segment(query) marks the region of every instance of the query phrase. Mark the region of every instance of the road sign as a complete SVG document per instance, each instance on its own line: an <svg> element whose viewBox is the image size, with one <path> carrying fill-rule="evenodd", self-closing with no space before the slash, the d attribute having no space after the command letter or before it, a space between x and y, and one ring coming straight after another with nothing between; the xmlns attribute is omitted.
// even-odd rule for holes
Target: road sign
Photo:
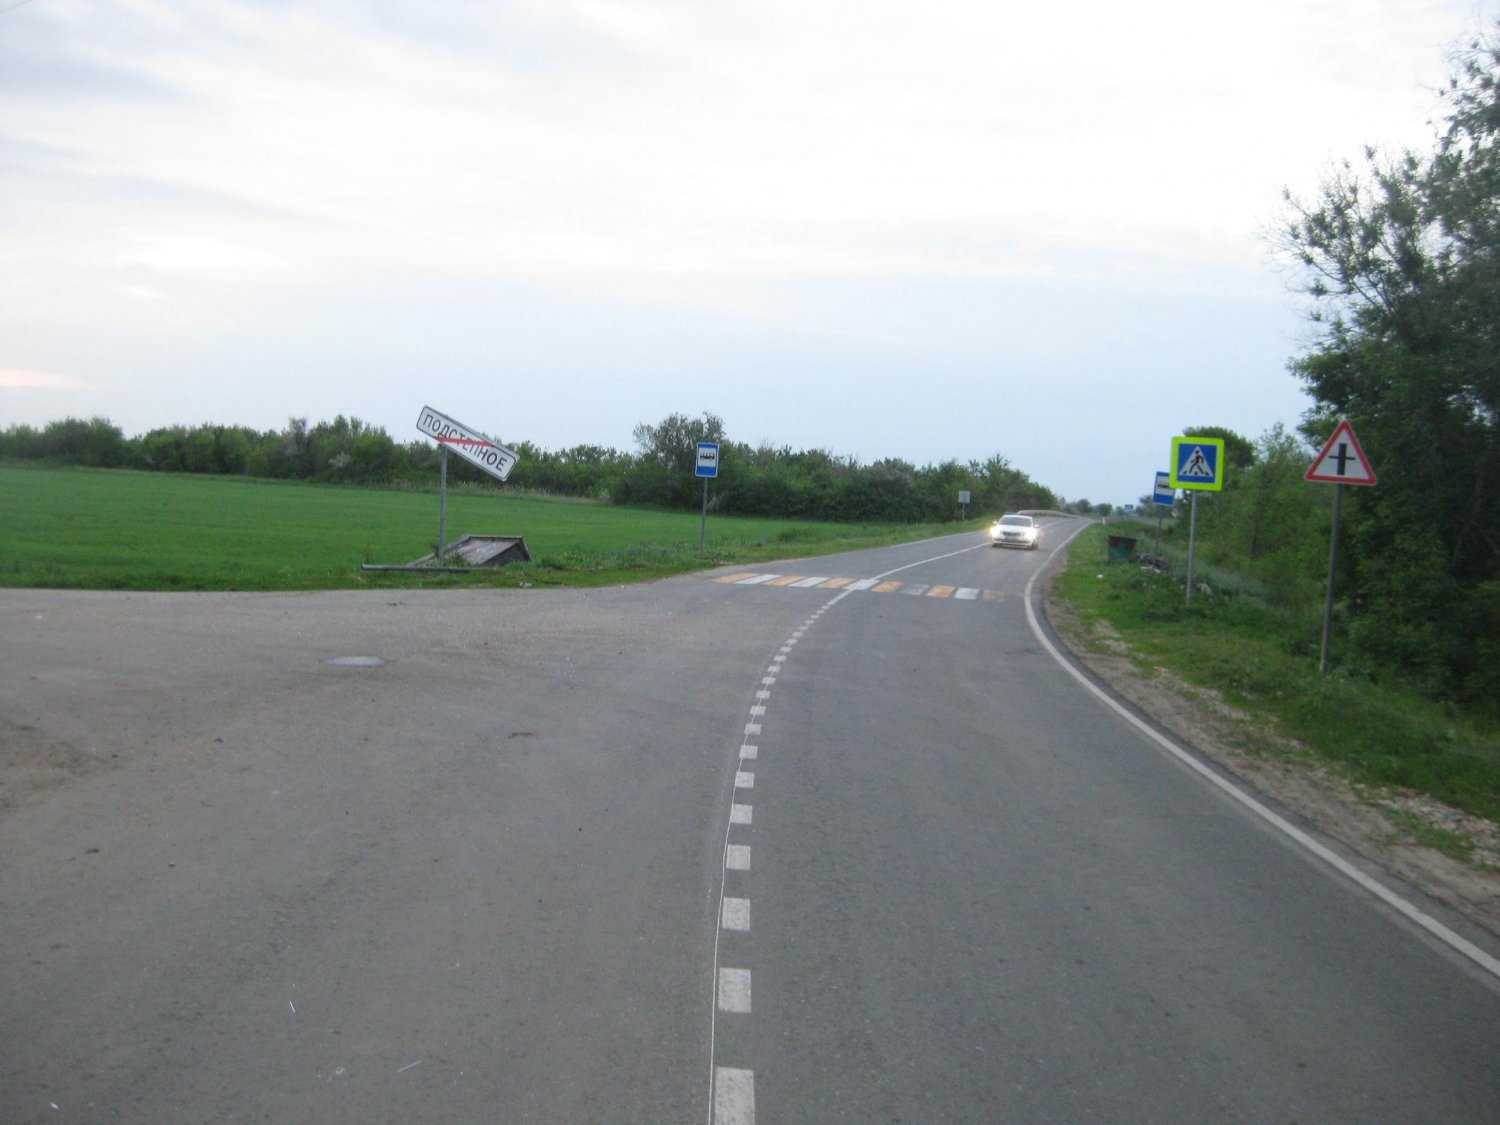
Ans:
<svg viewBox="0 0 1500 1125"><path fill-rule="evenodd" d="M1167 472L1156 472L1155 477L1155 484L1152 499L1154 504L1171 507L1175 503L1176 491L1171 482L1171 474Z"/></svg>
<svg viewBox="0 0 1500 1125"><path fill-rule="evenodd" d="M719 444L715 442L699 441L697 445L697 456L695 476L705 478L716 478L718 474L719 460Z"/></svg>
<svg viewBox="0 0 1500 1125"><path fill-rule="evenodd" d="M1307 481L1357 485L1373 485L1377 483L1376 476L1347 419L1341 419L1332 435L1324 445L1304 476Z"/></svg>
<svg viewBox="0 0 1500 1125"><path fill-rule="evenodd" d="M1172 487L1200 491L1221 491L1223 486L1224 441L1220 439L1194 436L1173 437L1170 483Z"/></svg>
<svg viewBox="0 0 1500 1125"><path fill-rule="evenodd" d="M447 448L503 482L507 478L519 458L516 452L499 444L485 435L469 428L451 418L428 407L423 407L417 423L419 431L433 438Z"/></svg>

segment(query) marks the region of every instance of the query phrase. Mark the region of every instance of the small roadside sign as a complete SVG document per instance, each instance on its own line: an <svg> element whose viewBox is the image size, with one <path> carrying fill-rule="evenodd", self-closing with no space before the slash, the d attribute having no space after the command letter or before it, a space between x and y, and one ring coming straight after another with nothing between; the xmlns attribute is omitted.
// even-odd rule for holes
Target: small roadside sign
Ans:
<svg viewBox="0 0 1500 1125"><path fill-rule="evenodd" d="M716 478L718 474L719 460L719 443L702 441L697 443L697 455L695 475L702 478Z"/></svg>
<svg viewBox="0 0 1500 1125"><path fill-rule="evenodd" d="M1169 507L1174 505L1176 497L1176 491L1171 482L1171 474L1167 472L1156 472L1155 477L1155 483L1152 499L1154 504Z"/></svg>
<svg viewBox="0 0 1500 1125"><path fill-rule="evenodd" d="M1173 437L1170 483L1173 488L1204 491L1222 491L1224 484L1223 474L1224 450L1224 439L1193 436Z"/></svg>
<svg viewBox="0 0 1500 1125"><path fill-rule="evenodd" d="M1315 482L1371 486L1377 483L1376 476L1347 418L1341 420L1305 474L1305 480Z"/></svg>

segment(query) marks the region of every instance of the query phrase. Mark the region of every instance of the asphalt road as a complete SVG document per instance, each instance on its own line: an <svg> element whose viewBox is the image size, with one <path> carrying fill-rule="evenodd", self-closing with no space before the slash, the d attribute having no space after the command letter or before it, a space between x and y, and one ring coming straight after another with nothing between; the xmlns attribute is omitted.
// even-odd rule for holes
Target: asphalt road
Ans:
<svg viewBox="0 0 1500 1125"><path fill-rule="evenodd" d="M999 552L968 536L887 550L605 591L259 595L119 595L0 590L0 1121L685 1122L754 1122L1243 1121L1496 1121L1500 1113L1500 991L1493 980L1277 834L1099 705L1045 653L1025 622L1023 590L1048 553ZM834 587L789 579L882 579Z"/></svg>

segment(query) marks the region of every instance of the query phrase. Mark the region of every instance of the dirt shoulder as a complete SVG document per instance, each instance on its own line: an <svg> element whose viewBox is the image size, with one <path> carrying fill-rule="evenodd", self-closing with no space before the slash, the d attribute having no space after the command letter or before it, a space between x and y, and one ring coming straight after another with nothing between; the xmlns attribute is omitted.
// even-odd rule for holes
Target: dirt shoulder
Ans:
<svg viewBox="0 0 1500 1125"><path fill-rule="evenodd" d="M1066 604L1053 597L1050 587L1043 592L1048 619L1073 656L1111 689L1177 738L1254 789L1358 854L1500 939L1500 832L1495 824L1411 792L1375 792L1358 787L1312 760L1303 747L1226 703L1217 693L1187 683L1164 667L1141 669L1127 644L1106 625L1089 629ZM1460 836L1474 843L1472 861L1461 861L1423 843L1419 837L1427 831Z"/></svg>

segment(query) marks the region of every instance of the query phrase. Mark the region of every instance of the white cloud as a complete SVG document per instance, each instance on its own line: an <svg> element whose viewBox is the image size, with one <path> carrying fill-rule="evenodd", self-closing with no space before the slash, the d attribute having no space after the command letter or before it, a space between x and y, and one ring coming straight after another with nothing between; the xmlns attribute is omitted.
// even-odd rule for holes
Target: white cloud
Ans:
<svg viewBox="0 0 1500 1125"><path fill-rule="evenodd" d="M1173 0L1144 5L1093 4L1032 10L982 3L770 3L739 15L679 2L581 1L524 5L494 22L493 41L536 35L558 52L535 63L421 43L320 18L320 9L224 4L189 14L157 2L130 4L134 34L75 41L92 62L160 86L166 96L83 103L22 98L3 123L10 136L61 150L87 175L150 184L225 204L190 216L190 233L165 232L150 264L173 269L296 262L310 284L350 269L617 286L678 275L689 280L910 273L985 275L1081 268L1084 255L1049 256L1057 238L1097 255L1150 253L1153 248L1245 261L1260 253L1255 234L1280 185L1378 135L1377 123L1396 121L1403 140L1420 114L1411 83L1441 75L1440 47L1455 27L1451 8L1435 3L1301 1L1236 8ZM922 230L983 232L966 247L950 237L924 244ZM256 247L235 262L208 245ZM1412 40L1431 64L1413 72Z"/></svg>
<svg viewBox="0 0 1500 1125"><path fill-rule="evenodd" d="M69 375L13 368L0 368L0 389L11 390L75 390L80 391L97 389L97 384Z"/></svg>
<svg viewBox="0 0 1500 1125"><path fill-rule="evenodd" d="M277 256L255 248L212 239L170 234L138 235L134 240L136 248L126 253L123 260L127 263L142 265L171 274L226 276L251 271L284 268L287 263Z"/></svg>

